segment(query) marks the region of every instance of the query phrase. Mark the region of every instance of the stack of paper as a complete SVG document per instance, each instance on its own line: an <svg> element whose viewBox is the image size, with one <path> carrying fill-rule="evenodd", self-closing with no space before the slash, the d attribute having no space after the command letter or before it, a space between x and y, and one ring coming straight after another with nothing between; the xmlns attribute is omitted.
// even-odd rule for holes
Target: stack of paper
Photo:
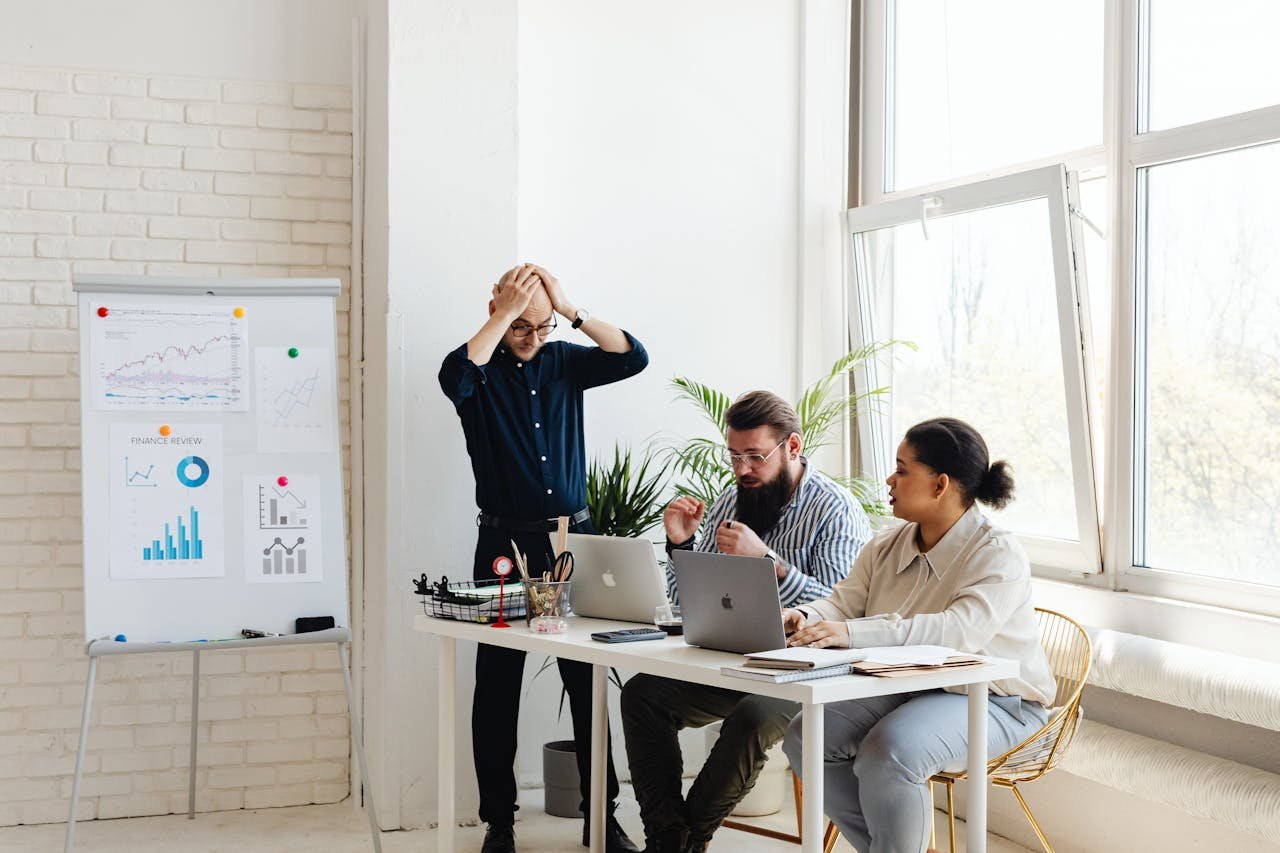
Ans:
<svg viewBox="0 0 1280 853"><path fill-rule="evenodd" d="M737 666L726 666L721 668L722 674L738 678L743 678L780 683L840 676L852 674L853 664L844 663L833 665L801 669L780 669L747 665Z"/></svg>
<svg viewBox="0 0 1280 853"><path fill-rule="evenodd" d="M803 647L791 648L748 654L744 665L762 668L792 670L815 669L860 661L866 659L866 650L858 649L839 649L831 648L819 649Z"/></svg>
<svg viewBox="0 0 1280 853"><path fill-rule="evenodd" d="M863 674L885 677L903 676L936 669L978 665L984 663L981 658L960 653L948 647L922 646L905 646L864 648L865 659L853 665L854 671Z"/></svg>

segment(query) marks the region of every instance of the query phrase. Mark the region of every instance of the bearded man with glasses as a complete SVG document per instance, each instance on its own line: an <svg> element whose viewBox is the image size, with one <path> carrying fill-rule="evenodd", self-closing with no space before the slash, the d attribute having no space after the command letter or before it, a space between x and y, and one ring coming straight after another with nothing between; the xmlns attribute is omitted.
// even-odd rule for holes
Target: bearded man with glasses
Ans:
<svg viewBox="0 0 1280 853"><path fill-rule="evenodd" d="M512 540L529 559L531 574L540 575L551 556L548 534L560 516L569 516L574 533L595 533L586 507L583 390L631 377L645 368L649 359L643 346L629 334L573 305L556 278L540 266L525 264L509 270L493 288L488 319L469 341L447 355L439 372L439 383L460 417L476 483L478 539L473 564L473 579L492 581L495 559L512 556ZM472 714L473 752L480 794L479 817L489 824L481 853L508 853L515 850L513 818L518 807L514 769L517 722L525 652L486 644L478 646ZM586 820L590 774L591 666L585 663L562 660L557 662L569 699ZM610 758L607 778L610 806L605 829L606 850L615 853L638 851L612 816L619 784ZM547 339L556 328L557 313L597 344L590 347ZM582 844L587 845L588 827L584 822Z"/></svg>
<svg viewBox="0 0 1280 853"><path fill-rule="evenodd" d="M687 496L677 497L663 511L668 550L691 549L773 559L780 601L785 608L828 596L832 587L846 577L871 533L868 517L848 490L814 469L802 454L803 440L798 414L786 401L768 391L752 391L740 397L727 411L725 461L732 469L736 483L716 500L708 512L703 502ZM648 853L702 851L720 825L753 786L771 747L781 740L800 705L788 701L642 674L631 678L621 691L621 713L632 780L644 824ZM721 719L724 723L718 739L685 798L681 796L682 761L677 736L679 729L704 726ZM668 592L673 603L679 602L674 573L668 566Z"/></svg>

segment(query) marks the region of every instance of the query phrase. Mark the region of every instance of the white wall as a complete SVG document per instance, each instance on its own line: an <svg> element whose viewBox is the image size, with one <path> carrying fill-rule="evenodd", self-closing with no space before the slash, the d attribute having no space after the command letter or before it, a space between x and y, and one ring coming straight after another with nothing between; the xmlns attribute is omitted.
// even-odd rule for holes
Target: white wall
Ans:
<svg viewBox="0 0 1280 853"><path fill-rule="evenodd" d="M367 4L370 21L367 412L370 436L368 519L385 519L385 537L371 530L366 551L370 614L388 614L383 625L369 619L367 718L384 826L421 826L435 816L435 645L409 632L416 604L405 592L418 572L467 576L474 544L474 489L458 419L435 381L441 359L484 321L488 286L508 267L526 258L556 271L577 303L634 331L650 350L653 363L638 379L588 395L589 451L611 448L614 438L637 445L662 428L681 438L699 429L697 414L674 404L666 380L680 371L735 393L758 386L793 394L796 357L798 7L765 1L697 5L561 2L468 6L465 14L450 3L378 2ZM537 682L522 715L521 778L537 776L537 748L550 728L567 734L568 718L555 727L558 677L550 673ZM459 660L459 810L463 817L476 806L468 736L472 664ZM376 41L389 41L381 83ZM387 107L385 127L378 116L380 97ZM385 273L376 243L385 238Z"/></svg>
<svg viewBox="0 0 1280 853"><path fill-rule="evenodd" d="M337 84L351 83L351 18L355 14L356 0L93 0L0 0L0 57L5 63L139 73Z"/></svg>
<svg viewBox="0 0 1280 853"><path fill-rule="evenodd" d="M790 398L795 394L799 80L799 6L774 2L632 3L561 0L519 4L519 260L534 260L558 275L574 302L634 333L650 352L650 367L637 378L587 393L588 457L612 456L612 444L672 443L707 430L694 408L675 401L668 382L675 375L690 376L735 395L752 388L768 388ZM551 670L534 684L521 710L519 764L521 785L540 784L540 746L546 740L571 737L568 713L557 721L559 677ZM614 707L614 752L620 775L626 777L626 756ZM700 736L688 743L694 768ZM585 341L571 331L564 338Z"/></svg>

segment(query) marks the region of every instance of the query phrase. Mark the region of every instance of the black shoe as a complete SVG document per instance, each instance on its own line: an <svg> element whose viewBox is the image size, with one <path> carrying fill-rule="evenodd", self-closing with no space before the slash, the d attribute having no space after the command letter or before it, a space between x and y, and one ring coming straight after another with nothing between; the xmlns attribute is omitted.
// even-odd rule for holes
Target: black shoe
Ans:
<svg viewBox="0 0 1280 853"><path fill-rule="evenodd" d="M490 823L481 848L481 853L516 853L513 823Z"/></svg>
<svg viewBox="0 0 1280 853"><path fill-rule="evenodd" d="M686 846L685 835L683 831L677 830L670 830L660 834L655 838L648 838L644 853L684 853Z"/></svg>
<svg viewBox="0 0 1280 853"><path fill-rule="evenodd" d="M639 849L627 836L615 817L611 814L606 821L605 832L605 853L640 853ZM590 840L590 830L589 819L584 820L583 838L582 842L583 846L589 846Z"/></svg>

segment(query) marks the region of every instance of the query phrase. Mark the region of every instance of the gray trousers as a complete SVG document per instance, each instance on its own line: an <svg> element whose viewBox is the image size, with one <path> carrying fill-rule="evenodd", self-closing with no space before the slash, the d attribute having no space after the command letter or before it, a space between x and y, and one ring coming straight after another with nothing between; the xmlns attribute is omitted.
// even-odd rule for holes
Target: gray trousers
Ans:
<svg viewBox="0 0 1280 853"><path fill-rule="evenodd" d="M938 690L826 704L824 714L824 812L859 853L923 853L927 848L933 817L927 780L942 769L962 769L967 759L967 696ZM988 717L988 756L1001 755L1036 731L1048 718L1043 706L1013 697L990 697ZM784 737L784 750L798 775L802 766L801 718L795 718Z"/></svg>
<svg viewBox="0 0 1280 853"><path fill-rule="evenodd" d="M628 681L622 689L620 708L633 787L638 802L647 840L651 842L673 832L687 832L692 847L709 841L724 819L751 789L766 760L766 752L781 739L791 719L800 709L798 703L639 673ZM682 758L676 733L683 728L706 726L720 719L724 722L718 739L685 798L681 796Z"/></svg>

